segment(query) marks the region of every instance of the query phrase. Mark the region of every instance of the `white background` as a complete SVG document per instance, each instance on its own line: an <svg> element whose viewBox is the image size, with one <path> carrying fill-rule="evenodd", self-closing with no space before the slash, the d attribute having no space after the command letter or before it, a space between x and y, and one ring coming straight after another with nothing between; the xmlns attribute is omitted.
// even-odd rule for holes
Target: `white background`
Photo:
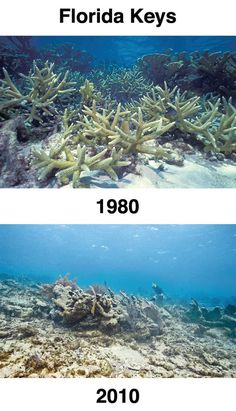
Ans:
<svg viewBox="0 0 236 411"><path fill-rule="evenodd" d="M71 224L75 223L98 224L136 224L140 223L147 224L205 224L231 224L236 223L235 205L236 201L236 189L133 189L65 189L0 189L0 224L6 223L43 224ZM124 199L128 201L134 198L139 201L139 214L117 214L113 215L106 212L99 214L100 207L96 202L104 198L104 204L110 199Z"/></svg>
<svg viewBox="0 0 236 411"><path fill-rule="evenodd" d="M222 411L235 410L235 379L107 379L103 379L28 379L2 380L0 385L1 391L1 410L11 411L69 411L112 410L163 411ZM140 393L140 399L139 403L135 404L117 402L116 404L96 404L97 397L96 393L99 388L111 389L116 387L118 391L126 387L128 393L131 388L137 388Z"/></svg>
<svg viewBox="0 0 236 411"><path fill-rule="evenodd" d="M25 0L16 1L8 0L1 1L0 16L0 29L2 34L7 35L101 35L208 35L235 35L235 8L233 0L218 1L208 0L167 0L154 1L146 0L119 1L99 0L88 0L84 1L74 0L37 0L39 1ZM81 24L59 23L59 8L74 8L80 11L95 11L98 7L105 11L111 7L115 11L122 11L127 16L125 24ZM154 24L129 24L129 10L132 8L141 8L147 11L159 12L166 11L174 11L177 15L177 22L173 24L163 24L161 28L156 28Z"/></svg>
<svg viewBox="0 0 236 411"><path fill-rule="evenodd" d="M145 1L138 0L126 2L120 2L87 0L83 2L72 0L41 0L37 1L27 0L13 1L5 0L0 3L0 35L235 35L235 11L234 1L179 0ZM146 223L236 223L235 207L236 203L236 190L174 190L159 189L133 190L23 190L1 189L0 194L0 223ZM213 410L217 411L234 409L235 405L236 380L193 379L111 380L81 380L31 380L0 380L0 410L34 411L51 410L63 411L67 410L96 409L102 410L107 408L144 410L149 409L183 411ZM60 7L75 8L82 11L94 11L98 6L104 11L112 6L115 11L124 11L126 18L126 24L59 24L59 11ZM114 388L140 388L140 404L96 405L96 390L101 387ZM174 11L177 15L177 22L173 24L163 24L161 28L156 28L154 24L128 24L128 12L131 7L142 7L147 11ZM129 199L136 198L140 201L140 213L136 215L99 215L96 203L101 198Z"/></svg>

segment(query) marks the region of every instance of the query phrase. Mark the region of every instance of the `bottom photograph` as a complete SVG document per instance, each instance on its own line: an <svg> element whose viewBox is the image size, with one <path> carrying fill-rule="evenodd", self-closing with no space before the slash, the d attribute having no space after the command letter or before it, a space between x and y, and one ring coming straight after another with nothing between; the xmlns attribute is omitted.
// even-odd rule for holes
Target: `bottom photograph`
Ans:
<svg viewBox="0 0 236 411"><path fill-rule="evenodd" d="M0 377L59 377L152 377L236 377L236 225L0 225Z"/></svg>

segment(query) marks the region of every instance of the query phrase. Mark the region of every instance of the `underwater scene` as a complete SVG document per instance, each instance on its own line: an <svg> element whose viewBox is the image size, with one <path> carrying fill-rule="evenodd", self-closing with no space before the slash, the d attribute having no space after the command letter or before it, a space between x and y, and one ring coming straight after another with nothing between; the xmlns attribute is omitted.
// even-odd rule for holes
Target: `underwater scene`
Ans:
<svg viewBox="0 0 236 411"><path fill-rule="evenodd" d="M55 37L1 36L0 44L0 187L91 188L187 188L236 187L236 37L171 36L167 37L123 36Z"/></svg>
<svg viewBox="0 0 236 411"><path fill-rule="evenodd" d="M0 377L169 377L236 377L236 225L0 225Z"/></svg>

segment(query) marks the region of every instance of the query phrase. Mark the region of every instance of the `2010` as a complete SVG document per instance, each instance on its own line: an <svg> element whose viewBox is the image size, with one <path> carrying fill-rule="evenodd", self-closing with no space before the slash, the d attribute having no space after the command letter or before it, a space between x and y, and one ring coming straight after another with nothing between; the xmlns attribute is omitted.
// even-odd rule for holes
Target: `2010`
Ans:
<svg viewBox="0 0 236 411"><path fill-rule="evenodd" d="M115 390L117 389L112 389L106 390L102 388L101 388L97 390L97 394L99 395L96 402L99 403L110 403L112 404L118 402L116 401L120 401L123 403L129 402L134 404L138 403L140 395L138 390L134 388L127 392L125 388L119 391Z"/></svg>
<svg viewBox="0 0 236 411"><path fill-rule="evenodd" d="M114 199L110 199L106 202L105 207L106 207L105 211L106 211L110 214L118 213L120 214L124 214L129 213L134 214L138 213L139 209L139 203L137 199L132 199L128 201L125 199L116 200ZM104 214L104 201L105 200L101 199L96 203L99 205L99 210L100 214Z"/></svg>

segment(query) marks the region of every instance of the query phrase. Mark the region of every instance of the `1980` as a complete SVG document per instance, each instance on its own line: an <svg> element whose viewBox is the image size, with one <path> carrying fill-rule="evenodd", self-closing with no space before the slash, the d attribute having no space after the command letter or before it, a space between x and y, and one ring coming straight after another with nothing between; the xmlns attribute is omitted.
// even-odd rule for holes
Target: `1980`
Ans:
<svg viewBox="0 0 236 411"><path fill-rule="evenodd" d="M116 214L114 213L124 214L128 213L133 214L137 214L139 210L139 203L137 199L133 199L129 200L123 199L118 200L112 199L105 201L102 199L96 202L99 206L99 211L102 215L105 211L106 212L110 214Z"/></svg>

